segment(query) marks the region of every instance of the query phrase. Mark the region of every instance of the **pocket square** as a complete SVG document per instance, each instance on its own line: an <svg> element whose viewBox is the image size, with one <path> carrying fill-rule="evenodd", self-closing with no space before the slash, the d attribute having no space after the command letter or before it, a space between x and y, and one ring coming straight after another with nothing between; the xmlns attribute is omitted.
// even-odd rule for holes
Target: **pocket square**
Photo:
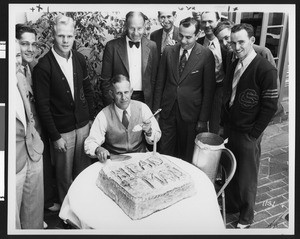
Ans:
<svg viewBox="0 0 300 239"><path fill-rule="evenodd" d="M200 71L198 70L191 72L191 74L194 74Z"/></svg>

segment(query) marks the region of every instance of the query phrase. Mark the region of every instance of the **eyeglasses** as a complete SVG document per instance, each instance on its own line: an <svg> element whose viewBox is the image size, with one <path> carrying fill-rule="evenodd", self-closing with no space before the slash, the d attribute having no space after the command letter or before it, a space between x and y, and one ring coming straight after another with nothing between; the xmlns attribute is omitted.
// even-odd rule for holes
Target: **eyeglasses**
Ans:
<svg viewBox="0 0 300 239"><path fill-rule="evenodd" d="M31 43L27 41L20 41L20 46L22 47L26 47L28 49L30 46L34 49L38 48L39 46L40 45L36 42Z"/></svg>

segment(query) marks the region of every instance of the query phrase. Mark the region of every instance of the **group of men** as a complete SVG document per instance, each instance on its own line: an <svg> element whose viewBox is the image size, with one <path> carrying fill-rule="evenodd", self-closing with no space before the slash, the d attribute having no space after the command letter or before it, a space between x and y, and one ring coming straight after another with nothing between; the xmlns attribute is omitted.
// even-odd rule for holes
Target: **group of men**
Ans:
<svg viewBox="0 0 300 239"><path fill-rule="evenodd" d="M32 76L23 81L31 101L30 109L33 113L23 117L23 129L17 132L20 136L16 147L22 140L23 151L17 151L17 167L21 153L25 157L28 165L40 165L35 174L42 178L42 156L54 164L60 204L62 202L74 178L91 163L91 158L97 158L101 162L108 160L110 155L134 152L146 152L148 146L159 140L159 152L180 158L192 164L195 137L199 133L208 131L228 138L227 146L237 157L237 171L227 193L228 212L240 212L237 228L248 228L253 220L260 152L260 145L262 133L277 110L277 70L258 51L255 41L253 27L248 24L233 25L230 21L221 22L218 12L202 12L200 21L192 17L181 20L178 28L174 24L177 12L158 11L158 18L162 28L151 33L150 40L145 37L145 25L147 18L142 12L130 12L126 15L124 36L108 41L104 50L101 77L101 90L105 106L94 119L93 94L83 55L72 49L75 37L75 22L69 17L61 15L56 18L53 31L54 44L47 54L41 58L33 69ZM20 221L16 228L42 228L41 221L35 223L27 219L34 210L42 219L43 207L36 207L36 202L43 197L41 180L37 180L31 185L40 196L32 196L35 208L26 208L25 185L20 183L17 217ZM26 56L33 56L36 42L36 34L31 33L31 40L17 37L20 45L25 44L27 48ZM27 142L34 137L23 137L29 133L36 135L35 131L28 131L30 125L36 126L35 119L40 123L42 140ZM43 141L50 144L51 157L46 155L42 149ZM157 109L163 109L157 117L150 117ZM22 170L29 170L23 166L17 169L17 178ZM198 38L200 29L206 34L203 38ZM30 152L27 148L32 146L40 150ZM141 130L134 130L136 125L142 125ZM24 176L25 183L31 175ZM27 113L26 102L22 99ZM18 76L18 87L21 82ZM273 59L269 51L268 56Z"/></svg>

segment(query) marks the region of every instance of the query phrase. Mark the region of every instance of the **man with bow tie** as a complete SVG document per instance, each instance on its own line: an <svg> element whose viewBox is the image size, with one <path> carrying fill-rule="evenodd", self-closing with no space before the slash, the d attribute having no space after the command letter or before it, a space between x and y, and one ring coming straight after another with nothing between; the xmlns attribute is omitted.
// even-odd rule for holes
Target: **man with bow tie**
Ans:
<svg viewBox="0 0 300 239"><path fill-rule="evenodd" d="M124 36L112 40L107 43L104 51L101 77L102 79L101 86L103 97L103 102L105 106L111 103L111 98L109 95L109 88L112 77L118 74L121 74L129 78L133 89L132 99L141 101L145 103L152 109L153 99L153 91L156 77L158 62L158 56L156 44L155 42L151 41L144 36L145 32L145 22L147 18L143 13L132 11L126 14Z"/></svg>

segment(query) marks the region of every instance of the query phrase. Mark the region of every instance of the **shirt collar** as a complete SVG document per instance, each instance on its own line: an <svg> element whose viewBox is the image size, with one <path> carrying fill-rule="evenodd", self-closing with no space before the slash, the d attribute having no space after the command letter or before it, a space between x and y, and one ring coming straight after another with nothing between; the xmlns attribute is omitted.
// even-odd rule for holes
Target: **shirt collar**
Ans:
<svg viewBox="0 0 300 239"><path fill-rule="evenodd" d="M219 42L216 36L215 38L214 36L213 40L210 40L205 36L203 45L205 46L209 46L211 43L212 41L214 43L215 47L220 44L219 43Z"/></svg>
<svg viewBox="0 0 300 239"><path fill-rule="evenodd" d="M171 36L173 36L174 29L174 25L171 30L168 32L166 32L163 28L163 36L167 36L167 34Z"/></svg>
<svg viewBox="0 0 300 239"><path fill-rule="evenodd" d="M256 57L257 54L254 50L253 48L246 57L242 60L241 61L241 62L243 66L244 67L250 64L252 60Z"/></svg>
<svg viewBox="0 0 300 239"><path fill-rule="evenodd" d="M70 55L68 59L65 58L59 55L54 49L54 47L51 48L53 49L51 49L56 59L58 59L62 61L64 60L68 62L71 58L72 60L72 54L73 56L72 51L71 49L70 54Z"/></svg>
<svg viewBox="0 0 300 239"><path fill-rule="evenodd" d="M195 46L195 44L193 47L188 50L187 51L187 58L190 56L191 52ZM183 53L184 49L181 47L180 48L180 57Z"/></svg>
<svg viewBox="0 0 300 239"><path fill-rule="evenodd" d="M129 45L129 41L133 41L126 35L126 39L127 45ZM142 40L138 41L136 42L142 42L140 41Z"/></svg>
<svg viewBox="0 0 300 239"><path fill-rule="evenodd" d="M122 119L123 114L123 110L117 107L115 103L114 106L116 112L120 119ZM130 118L131 114L131 103L130 103L126 110L128 115L129 115Z"/></svg>

